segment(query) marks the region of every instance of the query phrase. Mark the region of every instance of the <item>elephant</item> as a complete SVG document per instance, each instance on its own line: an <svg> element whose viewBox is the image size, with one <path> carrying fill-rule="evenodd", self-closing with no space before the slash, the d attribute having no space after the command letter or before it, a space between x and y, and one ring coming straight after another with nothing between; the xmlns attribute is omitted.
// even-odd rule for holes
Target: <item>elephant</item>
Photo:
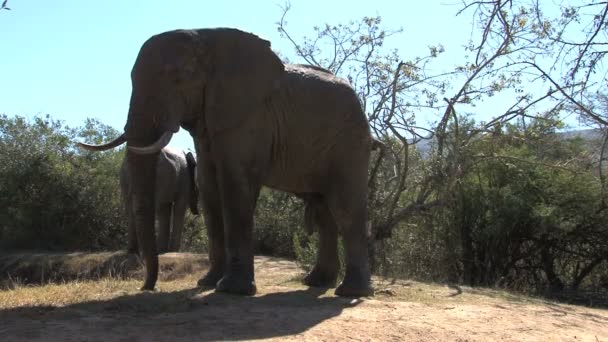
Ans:
<svg viewBox="0 0 608 342"><path fill-rule="evenodd" d="M303 281L309 286L334 287L339 269L337 246L338 233L344 242L345 276L335 291L337 296L356 297L373 295L367 248L367 178L373 139L367 119L357 94L348 81L318 67L283 63L272 50L270 42L251 33L234 28L173 29L145 40L137 56L131 74L132 90L124 133L114 140L94 148L108 149L127 143L128 175L133 187L135 223L146 270L142 290L154 290L158 275L158 260L154 231L156 157L181 127L188 131L193 139L197 156L197 173L202 211L207 227L210 268L196 285L232 294L252 295L256 293L253 247L253 216L260 190L264 186L314 199L315 222L319 227L319 243L316 264Z"/></svg>
<svg viewBox="0 0 608 342"><path fill-rule="evenodd" d="M193 215L199 215L198 206L198 192L195 180L195 172L196 162L191 152L185 152L166 147L161 150L156 164L155 201L156 219L158 227L157 244L158 253L175 252L179 250L181 245L185 214L188 206ZM135 221L133 210L133 198L132 186L128 179L129 167L128 158L124 158L120 172L120 183L123 201L128 219L128 252L137 253L138 249Z"/></svg>

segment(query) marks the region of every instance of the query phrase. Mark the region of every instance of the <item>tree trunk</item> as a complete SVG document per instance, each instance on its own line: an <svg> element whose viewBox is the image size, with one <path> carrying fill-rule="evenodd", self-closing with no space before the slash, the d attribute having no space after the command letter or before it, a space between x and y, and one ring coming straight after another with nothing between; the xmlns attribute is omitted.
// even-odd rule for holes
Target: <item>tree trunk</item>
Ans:
<svg viewBox="0 0 608 342"><path fill-rule="evenodd" d="M604 258L596 258L590 263L582 269L580 273L577 275L571 284L570 287L571 290L577 290L579 287L582 281L592 272L595 267L599 265L603 260L604 262Z"/></svg>
<svg viewBox="0 0 608 342"><path fill-rule="evenodd" d="M556 273L554 269L554 258L550 251L548 246L543 246L541 249L541 257L544 271L546 276L549 283L549 291L553 293L562 291L564 288L563 282Z"/></svg>
<svg viewBox="0 0 608 342"><path fill-rule="evenodd" d="M475 266L473 249L473 245L471 235L470 227L467 223L462 223L461 230L461 245L462 253L463 273L463 277L464 283L470 286L475 286Z"/></svg>
<svg viewBox="0 0 608 342"><path fill-rule="evenodd" d="M376 241L374 237L371 237L368 241L368 254L370 266L370 271L373 275L377 272L376 251Z"/></svg>

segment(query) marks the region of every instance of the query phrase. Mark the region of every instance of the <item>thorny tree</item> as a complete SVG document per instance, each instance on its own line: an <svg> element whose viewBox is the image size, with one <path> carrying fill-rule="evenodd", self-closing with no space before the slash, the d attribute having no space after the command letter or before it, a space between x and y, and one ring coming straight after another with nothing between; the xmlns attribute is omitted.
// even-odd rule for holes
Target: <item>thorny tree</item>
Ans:
<svg viewBox="0 0 608 342"><path fill-rule="evenodd" d="M429 73L429 67L443 51L442 45L431 46L427 56L402 60L397 50L386 52L385 41L396 38L401 31L382 28L380 17L366 17L357 22L315 27L313 37L295 38L287 29L286 19L290 6L286 5L278 25L279 32L293 44L297 56L307 63L325 68L350 80L357 91L368 116L373 133L385 143L385 149L376 155L370 170L370 197L371 249L372 257L379 242L379 257L385 269L387 261L382 258L382 243L399 223L437 207L447 208L457 213L463 176L480 160L507 158L499 155L470 154L469 149L473 142L501 130L507 122L515 120L524 126L529 122L541 120L554 127L561 126L560 115L566 109L574 109L597 124L605 125L607 119L596 111L592 101L598 97L591 92L592 85L604 84L602 75L599 79L595 75L606 44L597 37L605 28L606 3L593 3L575 8L562 8L558 18L546 18L538 2L492 1L466 1L457 15L470 15L475 29L464 49L468 59L452 69L438 73ZM460 237L460 259L462 280L472 284L475 264L474 247L470 227L456 223L454 228ZM462 125L463 117L478 112L480 107L491 121ZM581 13L594 6L601 10L588 26L580 23ZM588 29L585 41L575 41L570 32L581 27ZM421 160L419 152L414 146L425 141L433 147ZM437 118L436 123L424 126L417 124L416 115ZM425 172L413 173L411 168L422 168Z"/></svg>

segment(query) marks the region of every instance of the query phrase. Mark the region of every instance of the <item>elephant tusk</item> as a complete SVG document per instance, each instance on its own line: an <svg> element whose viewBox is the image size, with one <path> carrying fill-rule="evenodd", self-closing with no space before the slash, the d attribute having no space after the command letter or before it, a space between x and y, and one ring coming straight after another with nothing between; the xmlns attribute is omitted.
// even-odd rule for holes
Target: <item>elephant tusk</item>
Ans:
<svg viewBox="0 0 608 342"><path fill-rule="evenodd" d="M124 133L120 135L120 136L113 140L107 143L99 145L94 145L83 143L77 143L77 146L84 149L92 151L103 151L108 150L121 145L126 142L126 137Z"/></svg>
<svg viewBox="0 0 608 342"><path fill-rule="evenodd" d="M168 145L174 133L170 131L166 131L156 142L150 145L143 147L128 146L129 151L138 154L151 154L159 152L163 148Z"/></svg>

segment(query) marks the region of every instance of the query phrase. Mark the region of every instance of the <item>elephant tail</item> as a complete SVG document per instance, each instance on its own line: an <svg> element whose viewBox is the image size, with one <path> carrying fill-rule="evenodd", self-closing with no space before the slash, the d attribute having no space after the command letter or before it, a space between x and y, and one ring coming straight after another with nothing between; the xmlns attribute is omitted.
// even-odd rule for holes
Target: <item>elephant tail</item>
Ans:
<svg viewBox="0 0 608 342"><path fill-rule="evenodd" d="M315 212L314 205L312 201L306 201L305 205L304 214L304 226L305 230L308 235L312 235L314 231L315 221Z"/></svg>
<svg viewBox="0 0 608 342"><path fill-rule="evenodd" d="M304 213L304 226L305 230L308 235L312 235L319 221L318 221L320 206L325 205L321 196L317 194L308 194L298 196L303 199L305 204Z"/></svg>
<svg viewBox="0 0 608 342"><path fill-rule="evenodd" d="M325 68L319 66L306 64L294 64L294 65L299 67L306 68L334 75L335 74L331 71Z"/></svg>
<svg viewBox="0 0 608 342"><path fill-rule="evenodd" d="M186 155L188 174L190 180L191 190L189 202L191 211L193 215L198 216L200 213L198 207L198 187L196 181L196 161L192 153L188 152Z"/></svg>
<svg viewBox="0 0 608 342"><path fill-rule="evenodd" d="M372 138L372 145L371 149L374 150L378 150L383 151L385 147L384 143L383 143L379 140L375 138Z"/></svg>

